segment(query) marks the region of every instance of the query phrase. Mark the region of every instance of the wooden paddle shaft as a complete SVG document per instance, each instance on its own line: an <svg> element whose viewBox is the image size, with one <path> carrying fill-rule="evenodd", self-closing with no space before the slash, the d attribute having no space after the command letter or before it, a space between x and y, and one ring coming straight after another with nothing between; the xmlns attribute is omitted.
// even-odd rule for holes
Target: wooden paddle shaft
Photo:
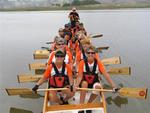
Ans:
<svg viewBox="0 0 150 113"><path fill-rule="evenodd" d="M113 92L113 90L109 89L97 89L83 88L77 88L77 90L83 91L81 90L88 91L94 91L107 92ZM49 89L39 89L36 91L52 91L63 90L67 90L69 88L51 88Z"/></svg>

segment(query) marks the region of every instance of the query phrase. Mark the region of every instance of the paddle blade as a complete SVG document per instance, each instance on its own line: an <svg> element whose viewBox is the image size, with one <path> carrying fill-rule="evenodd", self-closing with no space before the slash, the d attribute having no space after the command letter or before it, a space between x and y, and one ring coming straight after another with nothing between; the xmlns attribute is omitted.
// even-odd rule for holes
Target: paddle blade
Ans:
<svg viewBox="0 0 150 113"><path fill-rule="evenodd" d="M55 42L46 42L46 44L53 44Z"/></svg>
<svg viewBox="0 0 150 113"><path fill-rule="evenodd" d="M116 64L120 64L121 62L121 61L120 57L111 57L113 58L108 58L102 59L102 63L105 65Z"/></svg>
<svg viewBox="0 0 150 113"><path fill-rule="evenodd" d="M112 75L113 74L117 74L126 75L130 75L131 73L131 68L130 67L126 67L114 68L115 67L109 69L108 73Z"/></svg>
<svg viewBox="0 0 150 113"><path fill-rule="evenodd" d="M21 74L17 76L18 80L19 83L30 82L36 82L41 78L42 78L43 75L37 75L25 74Z"/></svg>
<svg viewBox="0 0 150 113"><path fill-rule="evenodd" d="M31 111L18 108L11 107L10 110L10 112L8 113L34 113Z"/></svg>
<svg viewBox="0 0 150 113"><path fill-rule="evenodd" d="M46 50L36 50L33 55L34 57L34 59L48 59L50 52Z"/></svg>
<svg viewBox="0 0 150 113"><path fill-rule="evenodd" d="M41 49L46 49L47 51L51 51L49 47L41 47Z"/></svg>
<svg viewBox="0 0 150 113"><path fill-rule="evenodd" d="M119 90L119 94L122 96L133 97L141 99L146 99L147 97L147 93L148 89L146 88L122 88Z"/></svg>
<svg viewBox="0 0 150 113"><path fill-rule="evenodd" d="M103 36L103 34L98 34L91 36L91 38L99 38Z"/></svg>
<svg viewBox="0 0 150 113"><path fill-rule="evenodd" d="M110 47L106 46L102 46L104 47L98 47L96 48L98 52L102 52L102 50L106 50Z"/></svg>
<svg viewBox="0 0 150 113"><path fill-rule="evenodd" d="M46 64L45 63L35 62L36 63L31 63L29 64L29 68L30 70L41 69L45 69L46 68Z"/></svg>
<svg viewBox="0 0 150 113"><path fill-rule="evenodd" d="M30 94L34 94L31 89L25 88L7 88L6 91L9 96L17 95Z"/></svg>

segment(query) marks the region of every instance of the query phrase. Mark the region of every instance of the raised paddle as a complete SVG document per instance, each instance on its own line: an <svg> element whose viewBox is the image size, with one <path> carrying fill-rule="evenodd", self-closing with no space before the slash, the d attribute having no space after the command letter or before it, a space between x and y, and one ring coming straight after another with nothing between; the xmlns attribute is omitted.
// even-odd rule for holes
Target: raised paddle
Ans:
<svg viewBox="0 0 150 113"><path fill-rule="evenodd" d="M147 93L148 89L146 88L129 88L125 87L123 88L122 88L118 90L118 94L122 96L131 97L142 99L146 99L147 95ZM8 95L10 96L17 95L27 94L31 94L35 93L30 89L26 88L7 88L6 90ZM90 91L94 91L107 92L113 92L113 90L111 89L98 89L82 88L78 88L78 90ZM69 88L51 88L49 89L39 89L36 91L44 91L59 90L66 90Z"/></svg>
<svg viewBox="0 0 150 113"><path fill-rule="evenodd" d="M118 56L115 57L107 58L101 60L104 65L118 64L122 63L121 62L121 58ZM29 68L30 70L39 69L45 69L46 67L46 63L34 62L36 63L31 63L29 64Z"/></svg>
<svg viewBox="0 0 150 113"><path fill-rule="evenodd" d="M87 37L92 38L98 38L103 37L103 34L91 34Z"/></svg>
<svg viewBox="0 0 150 113"><path fill-rule="evenodd" d="M46 44L53 44L55 42L46 42Z"/></svg>
<svg viewBox="0 0 150 113"><path fill-rule="evenodd" d="M30 82L36 82L41 78L42 78L43 75L39 75L27 74L21 74L17 76L18 80L19 83ZM112 75L130 75L131 71L130 67L122 67L118 68L112 68L108 69L108 73Z"/></svg>
<svg viewBox="0 0 150 113"><path fill-rule="evenodd" d="M98 47L96 48L98 51L105 50L109 49L109 46L104 46L102 47Z"/></svg>
<svg viewBox="0 0 150 113"><path fill-rule="evenodd" d="M50 51L52 50L48 47L41 47L41 49L44 49Z"/></svg>

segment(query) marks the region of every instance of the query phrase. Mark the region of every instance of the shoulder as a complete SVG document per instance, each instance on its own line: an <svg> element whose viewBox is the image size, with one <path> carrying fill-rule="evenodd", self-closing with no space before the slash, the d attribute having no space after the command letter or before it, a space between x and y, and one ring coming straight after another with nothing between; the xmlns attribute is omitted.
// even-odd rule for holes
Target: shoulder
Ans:
<svg viewBox="0 0 150 113"><path fill-rule="evenodd" d="M53 67L52 63L49 65L47 65L46 70L51 70Z"/></svg>
<svg viewBox="0 0 150 113"><path fill-rule="evenodd" d="M77 53L77 56L80 56L81 55L81 51L80 49Z"/></svg>
<svg viewBox="0 0 150 113"><path fill-rule="evenodd" d="M66 66L66 68L71 68L69 64L65 64Z"/></svg>
<svg viewBox="0 0 150 113"><path fill-rule="evenodd" d="M83 66L85 64L84 60L82 60L79 62L79 66Z"/></svg>
<svg viewBox="0 0 150 113"><path fill-rule="evenodd" d="M66 64L66 67L67 71L72 71L70 65L68 64Z"/></svg>
<svg viewBox="0 0 150 113"><path fill-rule="evenodd" d="M69 49L68 51L67 49L66 53L69 54L67 55L71 57L72 55Z"/></svg>
<svg viewBox="0 0 150 113"><path fill-rule="evenodd" d="M50 56L53 55L55 55L55 51L52 51L50 54Z"/></svg>

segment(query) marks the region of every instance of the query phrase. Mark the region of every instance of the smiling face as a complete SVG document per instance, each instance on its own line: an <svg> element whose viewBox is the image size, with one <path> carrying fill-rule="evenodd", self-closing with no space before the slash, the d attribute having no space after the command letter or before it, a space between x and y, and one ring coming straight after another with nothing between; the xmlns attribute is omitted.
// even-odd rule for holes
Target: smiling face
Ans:
<svg viewBox="0 0 150 113"><path fill-rule="evenodd" d="M61 42L57 42L59 43L56 43L56 48L59 49L64 49L65 45L65 44Z"/></svg>
<svg viewBox="0 0 150 113"><path fill-rule="evenodd" d="M65 30L69 30L69 26L67 25L65 25Z"/></svg>
<svg viewBox="0 0 150 113"><path fill-rule="evenodd" d="M78 20L75 24L76 27L79 27L79 23Z"/></svg>
<svg viewBox="0 0 150 113"><path fill-rule="evenodd" d="M55 55L57 65L58 64L61 63L59 64L63 63L65 57L63 56L65 55L60 55L62 54L59 55Z"/></svg>
<svg viewBox="0 0 150 113"><path fill-rule="evenodd" d="M62 64L64 60L65 56L65 54L63 50L57 50L55 54L56 62L56 64Z"/></svg>
<svg viewBox="0 0 150 113"><path fill-rule="evenodd" d="M63 29L59 29L59 35L62 36L64 35L64 33Z"/></svg>
<svg viewBox="0 0 150 113"><path fill-rule="evenodd" d="M91 49L90 49L86 51L86 56L87 54L88 61L93 62L95 57L95 51L94 51Z"/></svg>

